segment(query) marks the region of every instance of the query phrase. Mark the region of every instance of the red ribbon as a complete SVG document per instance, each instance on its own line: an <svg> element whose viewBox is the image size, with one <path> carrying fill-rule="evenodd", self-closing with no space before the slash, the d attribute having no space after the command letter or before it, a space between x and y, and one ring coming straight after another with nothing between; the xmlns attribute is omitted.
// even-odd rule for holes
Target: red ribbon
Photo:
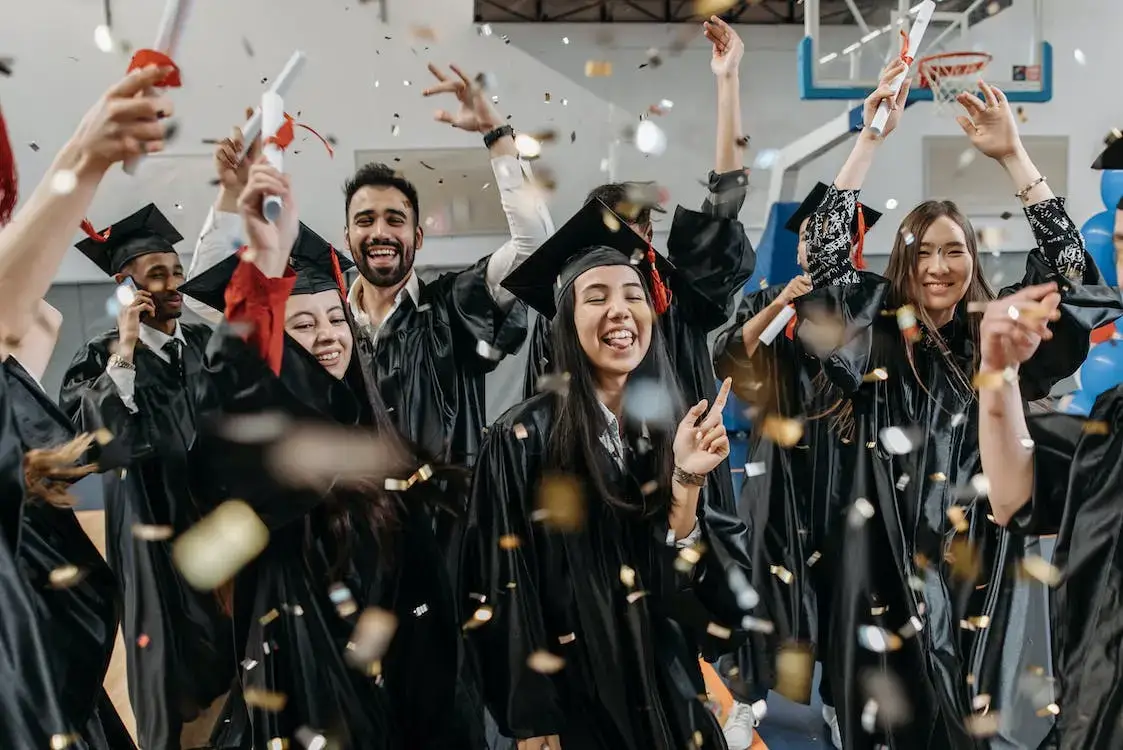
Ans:
<svg viewBox="0 0 1123 750"><path fill-rule="evenodd" d="M1091 343L1094 345L1113 340L1116 330L1115 324L1108 324L1094 330L1091 335Z"/></svg>
<svg viewBox="0 0 1123 750"><path fill-rule="evenodd" d="M785 335L790 340L794 340L798 321L797 315L793 314L785 328ZM795 309L794 305L789 305L787 306L793 310Z"/></svg>
<svg viewBox="0 0 1123 750"><path fill-rule="evenodd" d="M134 54L130 62L127 72L152 65L173 68L166 76L155 83L155 87L177 88L181 86L180 70L174 61L166 54L157 50L149 49L141 49Z"/></svg>
<svg viewBox="0 0 1123 750"><path fill-rule="evenodd" d="M307 125L298 122L290 115L285 113L283 123L276 133L265 140L264 143L277 145L283 151L287 149L295 137L294 128L299 127L311 133L321 141L332 158L334 157L334 150L328 141L314 129Z"/></svg>
<svg viewBox="0 0 1123 750"><path fill-rule="evenodd" d="M863 254L864 246L864 239L866 231L866 221L862 204L859 201L856 205L857 213L857 233L855 239L855 247L853 255L853 263L856 269L863 271L866 267Z"/></svg>
<svg viewBox="0 0 1123 750"><path fill-rule="evenodd" d="M903 28L900 30L901 42L901 46L900 59L910 66L913 63L914 59L910 54L910 42L908 33Z"/></svg>
<svg viewBox="0 0 1123 750"><path fill-rule="evenodd" d="M671 296L670 290L666 286L656 266L656 255L654 250L649 242L647 256L647 260L651 268L651 273L653 304L654 311L658 315L665 313L669 307Z"/></svg>

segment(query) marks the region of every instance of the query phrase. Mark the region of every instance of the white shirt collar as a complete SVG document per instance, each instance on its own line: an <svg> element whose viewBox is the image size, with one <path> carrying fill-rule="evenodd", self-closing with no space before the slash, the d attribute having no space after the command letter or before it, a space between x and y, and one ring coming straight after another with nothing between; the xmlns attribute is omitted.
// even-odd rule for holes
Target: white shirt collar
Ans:
<svg viewBox="0 0 1123 750"><path fill-rule="evenodd" d="M619 421L614 413L604 404L598 401L607 424L606 431L602 433L600 441L621 469L624 465L624 449L620 429Z"/></svg>
<svg viewBox="0 0 1123 750"><path fill-rule="evenodd" d="M141 324L139 332L139 339L161 359L165 362L171 362L170 357L163 347L171 340L177 340L186 346L186 341L179 322L175 320L175 328L170 336L148 325Z"/></svg>
<svg viewBox="0 0 1123 750"><path fill-rule="evenodd" d="M12 357L35 383L44 394L45 390L39 378L27 367L13 354Z"/></svg>
<svg viewBox="0 0 1123 750"><path fill-rule="evenodd" d="M362 307L363 294L362 277L358 278L352 285L348 294L348 302L353 316L360 329L368 331L377 339L378 334L387 320L391 317L401 303L404 293L408 295L416 307L420 307L420 287L416 271L411 270L405 284L395 297L393 305L381 323L374 325Z"/></svg>

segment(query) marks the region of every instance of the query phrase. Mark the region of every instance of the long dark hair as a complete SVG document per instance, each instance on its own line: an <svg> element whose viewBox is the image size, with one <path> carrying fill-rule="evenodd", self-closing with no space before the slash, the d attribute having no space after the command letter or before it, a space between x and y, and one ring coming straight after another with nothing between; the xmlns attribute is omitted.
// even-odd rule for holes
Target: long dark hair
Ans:
<svg viewBox="0 0 1123 750"><path fill-rule="evenodd" d="M552 323L552 347L557 372L569 374L567 393L559 395L547 445L545 469L578 477L590 484L593 492L611 505L649 517L668 512L671 500L669 481L674 468L673 441L678 422L684 414L683 401L658 322L653 313L650 346L644 359L628 379L628 387L641 380L655 383L670 402L671 419L666 423L646 424L649 443L643 457L659 487L645 496L640 505L619 495L606 481L600 466L600 438L608 426L597 397L593 366L581 346L575 326L576 294L572 289L563 295ZM622 427L626 436L639 439L643 425L625 415ZM651 307L650 293L644 279L645 302Z"/></svg>
<svg viewBox="0 0 1123 750"><path fill-rule="evenodd" d="M920 244L926 232L939 218L948 217L960 227L966 237L966 248L973 262L972 276L964 297L956 305L993 301L997 296L983 274L978 252L977 235L969 220L952 201L930 200L918 204L903 220L896 235L885 275L891 283L887 302L894 308L913 304L917 321L922 325L929 340L943 355L950 368L953 380L968 393L973 392L971 375L979 366L980 316L969 314L966 318L974 353L970 373L966 373L950 353L947 345L927 311L912 298L918 274ZM912 342L906 343L908 361L915 374L915 360Z"/></svg>

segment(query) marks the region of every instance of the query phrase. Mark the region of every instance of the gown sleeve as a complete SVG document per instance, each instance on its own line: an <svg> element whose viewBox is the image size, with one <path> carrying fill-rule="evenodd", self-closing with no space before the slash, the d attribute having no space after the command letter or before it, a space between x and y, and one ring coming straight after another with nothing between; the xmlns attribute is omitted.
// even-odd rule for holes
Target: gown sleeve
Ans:
<svg viewBox="0 0 1123 750"><path fill-rule="evenodd" d="M527 333L527 306L521 300L513 300L508 307L499 303L493 298L488 279L489 255L469 267L436 283L441 286L440 294L446 297L450 322L453 329L453 341L458 367L465 371L480 374L491 372L504 357L516 353L525 341Z"/></svg>
<svg viewBox="0 0 1123 750"><path fill-rule="evenodd" d="M90 341L75 357L64 376L59 398L59 406L80 432L93 433L103 429L108 431L112 437L110 454L116 456L116 460L105 464L123 465L128 462L124 454L134 459L145 457L153 452L146 430L141 429L139 420L144 420L144 416L131 410L122 398L121 392L107 367L111 346L116 339L114 334Z"/></svg>
<svg viewBox="0 0 1123 750"><path fill-rule="evenodd" d="M771 373L765 357L794 356L794 342L781 332L770 344L759 343L751 358L746 353L742 331L745 323L768 308L779 296L784 288L778 285L745 296L740 302L734 320L726 328L719 332L713 346L715 371L719 379L732 378L732 388L738 399L747 404L757 401L758 389L753 386Z"/></svg>
<svg viewBox="0 0 1123 750"><path fill-rule="evenodd" d="M523 398L528 399L537 393L539 378L553 370L550 360L552 355L551 350L551 321L537 313L530 334L530 342L524 378Z"/></svg>
<svg viewBox="0 0 1123 750"><path fill-rule="evenodd" d="M1065 210L1064 199L1057 197L1026 207L1025 212L1038 246L1028 255L1025 275L1019 283L1003 289L999 296L1010 294L1025 286L1056 281L1061 292L1061 318L1052 325L1053 338L1042 343L1034 357L1023 366L1021 373L1022 390L1028 400L1045 397L1056 383L1073 374L1086 359L1091 343L1091 333L1097 328L1110 323L1123 314L1123 302L1117 292L1107 285L1094 261L1086 251L1083 237Z"/></svg>
<svg viewBox="0 0 1123 750"><path fill-rule="evenodd" d="M476 466L460 570L460 594L468 613L490 606L492 618L484 624L467 630L478 659L485 701L504 735L521 739L560 734L564 727L564 715L552 677L532 670L526 660L535 651L551 649L541 607L538 580L540 547L550 543L530 522L532 502L526 442L538 435L520 441L511 426L498 424L491 429ZM519 539L516 547L506 541Z"/></svg>

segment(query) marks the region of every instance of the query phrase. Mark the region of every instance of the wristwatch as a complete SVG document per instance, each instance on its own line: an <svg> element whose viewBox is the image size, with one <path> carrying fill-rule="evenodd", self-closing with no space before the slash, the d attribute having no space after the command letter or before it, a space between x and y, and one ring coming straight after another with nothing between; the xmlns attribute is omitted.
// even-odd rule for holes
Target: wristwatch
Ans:
<svg viewBox="0 0 1123 750"><path fill-rule="evenodd" d="M483 138L485 146L489 148L497 141L506 136L514 136L514 128L510 125L504 125L487 132Z"/></svg>
<svg viewBox="0 0 1123 750"><path fill-rule="evenodd" d="M115 353L109 356L107 365L135 371L136 367L134 362L128 360Z"/></svg>

